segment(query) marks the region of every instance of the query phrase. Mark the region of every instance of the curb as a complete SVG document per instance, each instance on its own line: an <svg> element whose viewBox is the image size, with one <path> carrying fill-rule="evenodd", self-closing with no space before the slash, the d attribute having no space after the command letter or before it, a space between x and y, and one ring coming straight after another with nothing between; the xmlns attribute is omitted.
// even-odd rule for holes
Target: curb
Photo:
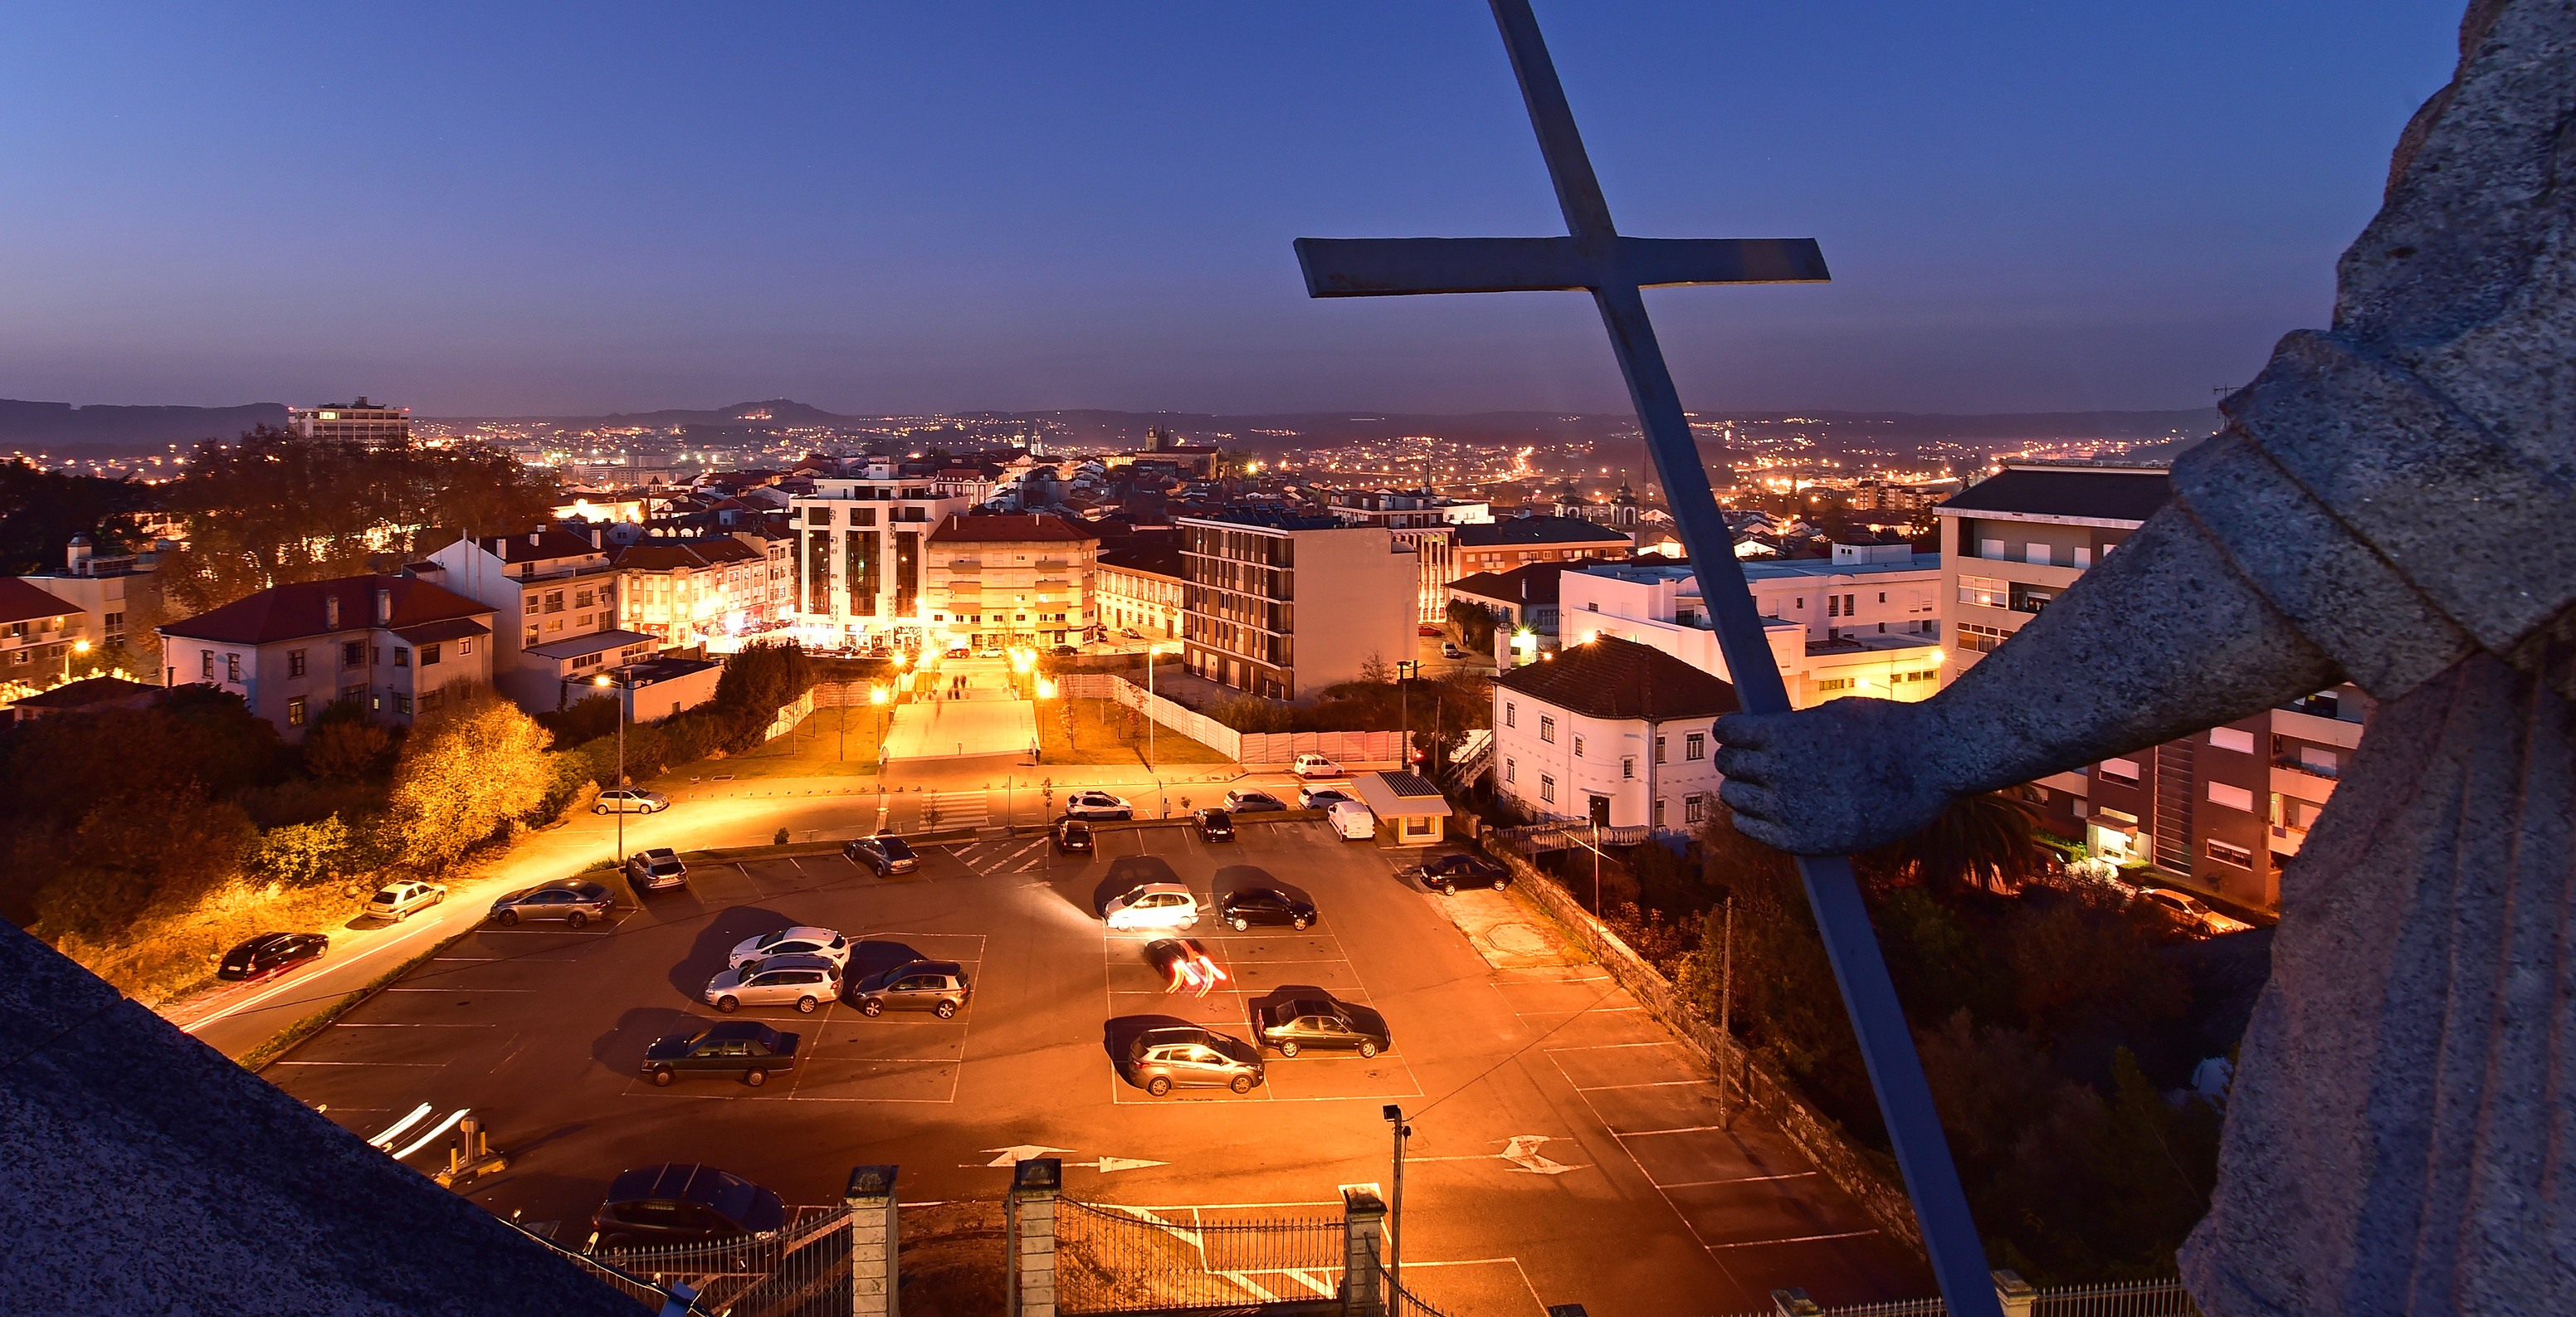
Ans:
<svg viewBox="0 0 2576 1317"><path fill-rule="evenodd" d="M244 1052L236 1062L255 1074L292 1053L349 1011L356 1008L483 926L480 920L431 945L362 986L287 1026L269 1039Z"/></svg>

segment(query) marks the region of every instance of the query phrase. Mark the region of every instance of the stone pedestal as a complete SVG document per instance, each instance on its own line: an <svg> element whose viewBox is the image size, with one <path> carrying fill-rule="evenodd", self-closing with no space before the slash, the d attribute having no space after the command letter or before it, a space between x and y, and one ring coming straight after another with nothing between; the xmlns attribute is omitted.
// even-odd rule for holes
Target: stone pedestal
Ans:
<svg viewBox="0 0 2576 1317"><path fill-rule="evenodd" d="M1389 1307L1382 1270L1385 1242L1386 1206L1379 1186L1374 1183L1341 1185L1345 1212L1346 1247L1342 1293L1345 1317L1384 1317Z"/></svg>
<svg viewBox="0 0 2576 1317"><path fill-rule="evenodd" d="M1056 1317L1056 1210L1061 1188L1061 1160L1047 1158L1017 1162L1007 1201L1006 1244L1010 1252L1011 1317Z"/></svg>
<svg viewBox="0 0 2576 1317"><path fill-rule="evenodd" d="M895 1189L898 1167L891 1165L870 1165L853 1168L844 1194L850 1225L851 1317L899 1317L899 1278L897 1267L899 1244L898 1210Z"/></svg>

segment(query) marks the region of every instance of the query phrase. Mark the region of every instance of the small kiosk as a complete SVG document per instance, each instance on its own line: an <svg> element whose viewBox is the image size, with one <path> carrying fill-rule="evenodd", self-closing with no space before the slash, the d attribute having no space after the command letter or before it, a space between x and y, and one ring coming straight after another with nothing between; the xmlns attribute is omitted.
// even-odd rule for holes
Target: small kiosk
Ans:
<svg viewBox="0 0 2576 1317"><path fill-rule="evenodd" d="M1436 784L1417 774L1399 771L1357 773L1352 780L1356 795L1378 819L1377 838L1380 845L1403 846L1432 845L1444 839L1446 818L1453 812L1449 803Z"/></svg>

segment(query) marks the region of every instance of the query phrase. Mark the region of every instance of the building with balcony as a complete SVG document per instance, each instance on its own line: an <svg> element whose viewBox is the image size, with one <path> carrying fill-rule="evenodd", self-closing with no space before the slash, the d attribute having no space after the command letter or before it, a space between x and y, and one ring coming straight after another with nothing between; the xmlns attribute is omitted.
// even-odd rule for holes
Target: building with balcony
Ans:
<svg viewBox="0 0 2576 1317"><path fill-rule="evenodd" d="M412 576L367 575L273 587L203 614L161 627L164 685L203 684L241 696L254 715L271 721L285 741L298 744L325 707L340 700L357 700L374 719L405 725L440 706L450 686L490 682L494 674L496 609L480 601Z"/></svg>
<svg viewBox="0 0 2576 1317"><path fill-rule="evenodd" d="M315 442L361 447L407 444L412 438L407 409L375 405L362 395L352 403L289 409L289 429L301 438Z"/></svg>
<svg viewBox="0 0 2576 1317"><path fill-rule="evenodd" d="M157 605L160 588L154 573L159 554L99 555L87 534L76 534L67 544L64 570L16 578L74 606L78 611L72 630L64 638L75 645L85 640L105 653L124 652L137 663L136 671L147 678L160 664L149 656L151 633L137 634L128 618Z"/></svg>
<svg viewBox="0 0 2576 1317"><path fill-rule="evenodd" d="M1115 637L1134 631L1135 637L1153 641L1177 639L1181 634L1186 586L1180 549L1163 545L1141 545L1098 553L1098 621Z"/></svg>
<svg viewBox="0 0 2576 1317"><path fill-rule="evenodd" d="M1175 518L1181 534L1184 587L1183 663L1193 675L1265 698L1293 699L1358 677L1371 660L1389 666L1414 652L1419 577L1414 553L1384 528L1346 525L1333 518L1257 512L1232 512L1212 516Z"/></svg>
<svg viewBox="0 0 2576 1317"><path fill-rule="evenodd" d="M18 695L33 694L67 680L73 647L94 629L88 611L64 598L19 578L0 577L0 689Z"/></svg>
<svg viewBox="0 0 2576 1317"><path fill-rule="evenodd" d="M941 493L926 477L898 478L893 462L872 462L857 476L815 476L811 493L790 497L790 512L796 537L794 584L796 631L808 645L825 647L895 645L917 650L930 641L932 610L925 606L926 536L935 525L972 509L975 499Z"/></svg>
<svg viewBox="0 0 2576 1317"><path fill-rule="evenodd" d="M1494 682L1492 761L1497 799L1533 819L1693 832L1713 814L1723 777L1715 769L1711 722L1739 708L1733 685L1654 646L1604 635L1566 648L1548 660L1505 671Z"/></svg>
<svg viewBox="0 0 2576 1317"><path fill-rule="evenodd" d="M1055 515L1030 513L952 515L939 522L928 535L923 583L930 633L941 649L1032 644L1061 645L1081 640L1096 622L1096 537Z"/></svg>
<svg viewBox="0 0 2576 1317"><path fill-rule="evenodd" d="M490 679L497 690L530 712L550 712L562 706L568 681L585 681L600 670L650 655L660 647L655 637L621 627L618 578L611 559L616 550L596 526L579 534L557 527L542 527L515 535L464 537L452 531L427 533L421 542L439 545L410 571L491 608L497 618L489 648Z"/></svg>
<svg viewBox="0 0 2576 1317"><path fill-rule="evenodd" d="M616 629L653 636L664 649L730 640L767 626L771 599L770 562L765 546L731 534L682 539L653 539L613 550L611 561L617 605Z"/></svg>

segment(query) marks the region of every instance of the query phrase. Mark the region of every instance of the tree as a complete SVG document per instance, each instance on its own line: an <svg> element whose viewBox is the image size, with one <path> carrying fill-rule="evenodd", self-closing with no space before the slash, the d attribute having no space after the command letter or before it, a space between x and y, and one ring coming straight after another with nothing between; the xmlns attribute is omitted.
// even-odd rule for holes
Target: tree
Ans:
<svg viewBox="0 0 2576 1317"><path fill-rule="evenodd" d="M1373 650L1362 662L1358 671L1358 681L1371 684L1388 684L1395 680L1395 671L1379 652Z"/></svg>
<svg viewBox="0 0 2576 1317"><path fill-rule="evenodd" d="M1916 884L1949 891L1976 889L2009 894L2041 870L2042 854L2034 835L2037 813L2025 802L1995 791L1960 797L1945 808L1930 827L1863 857L1862 870L1877 870L1886 885Z"/></svg>
<svg viewBox="0 0 2576 1317"><path fill-rule="evenodd" d="M442 872L469 850L499 834L511 822L540 808L555 781L555 768L546 753L550 735L517 707L485 687L461 684L450 687L448 705L416 721L397 761L389 805L389 824L408 840L408 862L426 872Z"/></svg>
<svg viewBox="0 0 2576 1317"><path fill-rule="evenodd" d="M320 778L349 780L369 777L379 771L394 749L392 736L386 729L362 717L352 720L322 720L309 731L302 751L305 768Z"/></svg>
<svg viewBox="0 0 2576 1317"><path fill-rule="evenodd" d="M349 869L354 836L337 814L313 823L273 827L260 834L246 857L249 869L261 878L290 887L309 886Z"/></svg>
<svg viewBox="0 0 2576 1317"><path fill-rule="evenodd" d="M0 575L22 575L63 569L67 545L74 534L89 533L102 554L150 546L141 540L138 514L153 508L155 487L140 483L43 471L20 457L0 464Z"/></svg>

